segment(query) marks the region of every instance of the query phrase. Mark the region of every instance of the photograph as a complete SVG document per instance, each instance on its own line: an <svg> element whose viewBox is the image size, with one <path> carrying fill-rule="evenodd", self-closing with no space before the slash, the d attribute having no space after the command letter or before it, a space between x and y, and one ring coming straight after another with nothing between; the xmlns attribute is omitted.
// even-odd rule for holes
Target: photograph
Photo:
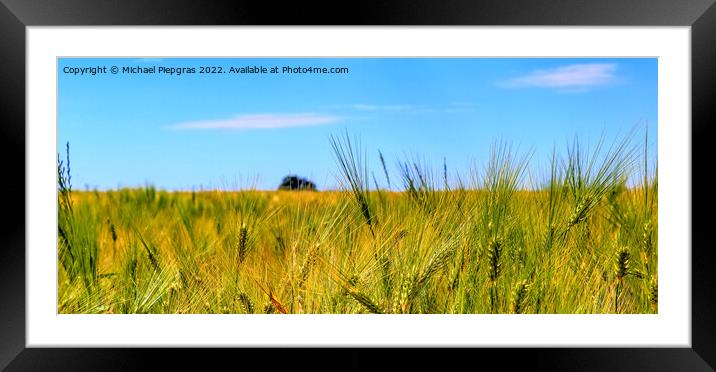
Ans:
<svg viewBox="0 0 716 372"><path fill-rule="evenodd" d="M114 58L57 57L57 314L658 314L658 58L601 58L353 57L192 58L142 56Z"/></svg>
<svg viewBox="0 0 716 372"><path fill-rule="evenodd" d="M706 232L710 223L708 163L715 94L716 0L644 1L393 2L315 7L298 17L297 6L238 2L175 2L148 7L146 2L0 0L0 114L5 142L6 216L0 273L0 371L84 370L217 369L246 360L275 363L293 359L319 369L440 364L442 369L462 368L466 361L505 360L511 369L609 371L714 371L716 323L712 315L715 259Z"/></svg>

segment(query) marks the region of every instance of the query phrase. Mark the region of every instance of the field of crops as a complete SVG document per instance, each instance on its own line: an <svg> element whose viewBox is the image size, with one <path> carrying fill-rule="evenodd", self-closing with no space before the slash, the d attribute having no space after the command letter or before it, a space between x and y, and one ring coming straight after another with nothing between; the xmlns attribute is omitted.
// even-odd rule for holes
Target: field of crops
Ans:
<svg viewBox="0 0 716 372"><path fill-rule="evenodd" d="M366 150L348 136L330 139L343 187L341 191L232 191L166 192L150 187L97 192L72 190L68 159L58 162L58 313L579 313L654 313L658 311L657 188L655 165L649 165L644 144L634 144L633 138L585 151L575 141L562 152L554 151L551 166L534 174L530 153L520 153L504 143L495 143L488 162L475 167L469 174L451 175L412 161L399 161L398 172L390 172L381 154L382 169L366 169Z"/></svg>

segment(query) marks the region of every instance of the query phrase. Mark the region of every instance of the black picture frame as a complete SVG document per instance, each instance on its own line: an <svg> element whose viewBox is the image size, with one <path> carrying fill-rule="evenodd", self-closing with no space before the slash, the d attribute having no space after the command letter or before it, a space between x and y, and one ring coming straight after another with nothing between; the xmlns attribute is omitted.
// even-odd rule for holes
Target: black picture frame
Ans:
<svg viewBox="0 0 716 372"><path fill-rule="evenodd" d="M6 219L0 226L2 244L0 248L0 370L137 370L176 365L185 369L195 365L209 371L225 363L238 369L256 363L268 369L286 368L283 363L305 363L305 368L331 370L355 367L366 368L398 366L402 369L417 362L424 367L433 362L448 368L466 363L487 368L494 361L508 366L554 370L649 370L681 370L685 371L712 370L716 363L716 317L712 316L716 298L714 241L707 234L712 214L713 199L708 195L710 122L716 115L716 10L713 0L609 0L441 1L433 0L382 2L297 2L281 5L268 1L181 1L51 0L0 0L0 137L3 141L2 172L4 176L2 206ZM27 26L116 25L299 25L479 25L690 26L692 62L692 161L691 198L699 202L692 205L692 348L466 349L456 350L454 355L433 358L432 353L415 352L409 357L404 349L332 349L328 358L323 350L309 349L103 349L25 348L25 201L28 196L25 190L25 47Z"/></svg>

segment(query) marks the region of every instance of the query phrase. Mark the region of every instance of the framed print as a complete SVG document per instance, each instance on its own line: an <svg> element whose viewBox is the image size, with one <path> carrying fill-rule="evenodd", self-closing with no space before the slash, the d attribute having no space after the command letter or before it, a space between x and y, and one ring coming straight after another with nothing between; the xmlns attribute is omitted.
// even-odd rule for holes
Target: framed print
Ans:
<svg viewBox="0 0 716 372"><path fill-rule="evenodd" d="M0 365L9 369L134 369L190 359L203 368L227 358L320 359L318 348L332 347L335 358L369 366L371 346L411 360L400 347L458 347L468 358L501 358L528 368L564 369L711 370L714 364L713 259L705 236L708 202L692 203L707 184L697 166L706 164L707 120L713 115L716 9L711 2L641 4L534 2L516 5L382 5L324 19L312 13L298 25L288 8L268 16L255 4L175 4L147 8L134 1L116 5L4 1L0 17L2 33L3 128L7 144L23 145L23 165L7 152L7 209L17 216L22 192L24 218L7 218L0 280L4 296Z"/></svg>

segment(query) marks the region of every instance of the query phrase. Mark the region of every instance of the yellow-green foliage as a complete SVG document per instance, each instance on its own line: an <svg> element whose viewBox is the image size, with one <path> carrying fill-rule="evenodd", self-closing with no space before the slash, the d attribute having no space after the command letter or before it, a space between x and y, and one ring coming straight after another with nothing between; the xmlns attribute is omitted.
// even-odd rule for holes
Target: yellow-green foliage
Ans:
<svg viewBox="0 0 716 372"><path fill-rule="evenodd" d="M417 166L404 164L406 191L368 190L367 179L347 180L347 191L310 192L306 191L166 192L149 187L101 192L69 192L60 195L71 209L61 208L58 267L58 308L60 313L614 313L657 313L657 189L655 177L636 187L625 187L624 179L634 167L624 160L618 169L601 169L595 184L575 159L562 169L555 159L545 186L530 192L519 185L528 159L509 156L509 149L498 147L484 172L477 171L470 186L446 189L423 177ZM368 173L361 168L352 168L349 157L342 157L349 176L360 177Z"/></svg>
<svg viewBox="0 0 716 372"><path fill-rule="evenodd" d="M480 230L479 211L487 196L478 191L466 191L460 212L454 204L446 202L427 215L403 193L383 193L385 198L377 207L381 219L373 237L359 209L355 208L348 193L333 192L224 192L178 193L125 190L96 193L73 192L76 222L83 224L80 244L89 244L87 236L96 237L97 273L73 280L63 266L59 266L59 312L240 313L276 309L271 297L289 313L345 313L370 312L491 313L490 290L497 292L494 312L589 313L614 312L616 287L621 286L618 310L625 313L643 313L655 310L656 244L656 209L649 218L650 246L645 247L644 230L610 223L609 206L604 202L591 217L569 231L549 248L544 245L548 227L543 223L547 192L519 191L512 199L503 230L499 257L495 258L495 242ZM623 207L638 203L643 191L628 188L612 200ZM437 191L439 198L446 201L456 197L457 191ZM628 270L623 267L623 252L629 252ZM570 211L566 208L559 212L566 217Z"/></svg>

